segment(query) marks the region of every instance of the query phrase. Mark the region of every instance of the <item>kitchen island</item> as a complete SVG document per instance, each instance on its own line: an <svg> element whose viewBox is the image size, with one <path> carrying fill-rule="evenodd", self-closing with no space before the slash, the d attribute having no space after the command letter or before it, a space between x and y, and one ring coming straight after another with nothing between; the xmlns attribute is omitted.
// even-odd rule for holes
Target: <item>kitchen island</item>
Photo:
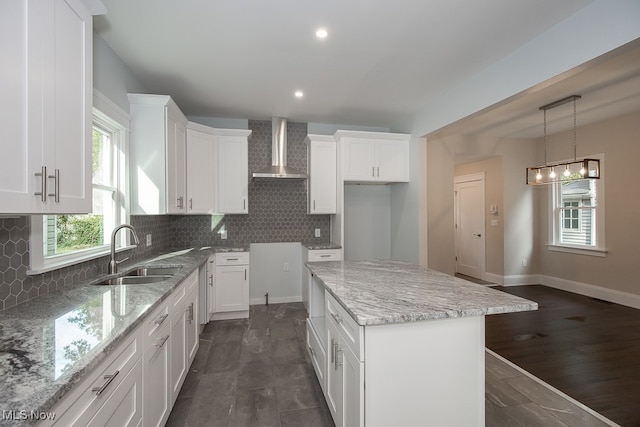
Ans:
<svg viewBox="0 0 640 427"><path fill-rule="evenodd" d="M307 342L311 359L336 426L385 426L392 425L415 426L484 426L484 315L536 310L536 303L442 273L400 261L377 260L373 261L341 261L308 263L309 287L309 317L307 321Z"/></svg>

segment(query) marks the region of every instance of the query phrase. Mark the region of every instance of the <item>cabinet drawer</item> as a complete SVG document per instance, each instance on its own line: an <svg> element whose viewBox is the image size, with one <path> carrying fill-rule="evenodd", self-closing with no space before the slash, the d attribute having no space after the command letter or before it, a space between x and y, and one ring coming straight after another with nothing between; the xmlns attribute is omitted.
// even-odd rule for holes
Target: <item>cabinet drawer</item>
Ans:
<svg viewBox="0 0 640 427"><path fill-rule="evenodd" d="M249 252L232 252L228 253L216 253L216 266L237 265L248 265L250 260Z"/></svg>
<svg viewBox="0 0 640 427"><path fill-rule="evenodd" d="M363 328L359 326L356 322L336 300L325 290L326 304L326 317L329 321L334 323L339 331L345 342L351 349L355 355L360 361L364 361L364 353L363 346L364 342L363 337Z"/></svg>
<svg viewBox="0 0 640 427"><path fill-rule="evenodd" d="M308 262L324 261L328 261L341 260L342 256L342 249L318 249L316 250L309 250L308 255Z"/></svg>
<svg viewBox="0 0 640 427"><path fill-rule="evenodd" d="M165 299L154 311L146 320L145 337L145 348L149 346L150 343L155 343L155 339L157 338L158 332L164 326L170 323L169 318L169 304Z"/></svg>
<svg viewBox="0 0 640 427"><path fill-rule="evenodd" d="M54 426L86 426L87 422L105 403L124 380L128 373L139 360L142 352L141 344L142 338L139 333L134 332L119 345L117 350L100 364L94 371L87 374L86 379L76 386L69 396L62 401L61 405L52 411L58 414L55 421ZM105 388L99 396L94 389ZM105 377L115 375L112 379Z"/></svg>
<svg viewBox="0 0 640 427"><path fill-rule="evenodd" d="M306 323L307 339L307 349L315 371L323 392L325 391L326 383L325 377L326 363L326 354L325 350L322 346L318 337L309 319L308 318ZM324 331L320 332L324 334Z"/></svg>

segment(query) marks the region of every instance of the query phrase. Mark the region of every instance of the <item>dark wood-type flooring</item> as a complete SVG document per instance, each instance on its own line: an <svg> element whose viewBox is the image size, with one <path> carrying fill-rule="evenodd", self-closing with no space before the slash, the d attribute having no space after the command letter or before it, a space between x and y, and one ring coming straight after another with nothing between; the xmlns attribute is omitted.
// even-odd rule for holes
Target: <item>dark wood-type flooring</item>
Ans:
<svg viewBox="0 0 640 427"><path fill-rule="evenodd" d="M561 391L622 426L640 426L640 310L539 285L528 285L496 289L534 301L540 305L537 311L486 316L486 346L500 355Z"/></svg>

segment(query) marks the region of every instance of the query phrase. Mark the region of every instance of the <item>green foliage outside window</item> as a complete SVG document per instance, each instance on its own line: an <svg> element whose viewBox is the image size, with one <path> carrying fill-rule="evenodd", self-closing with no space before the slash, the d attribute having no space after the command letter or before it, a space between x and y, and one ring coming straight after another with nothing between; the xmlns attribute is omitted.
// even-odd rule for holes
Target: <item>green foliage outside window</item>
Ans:
<svg viewBox="0 0 640 427"><path fill-rule="evenodd" d="M57 231L56 236L57 242L57 253L69 252L102 245L104 240L103 215L58 215L56 221Z"/></svg>

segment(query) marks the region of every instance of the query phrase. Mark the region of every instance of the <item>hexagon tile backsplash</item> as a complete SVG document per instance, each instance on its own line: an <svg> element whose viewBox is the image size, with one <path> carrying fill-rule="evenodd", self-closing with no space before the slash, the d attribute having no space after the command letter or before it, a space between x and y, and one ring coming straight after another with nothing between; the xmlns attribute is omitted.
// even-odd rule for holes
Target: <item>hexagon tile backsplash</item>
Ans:
<svg viewBox="0 0 640 427"><path fill-rule="evenodd" d="M29 264L30 217L25 216L16 218L0 218L0 311L72 284L76 281L86 279L96 275L106 273L106 267L108 263L108 256L102 257L41 274L27 275ZM152 233L153 239L153 245L149 247L142 245L128 252L129 259L128 264L133 263L150 256L154 253L166 252L170 247L170 216L131 216L130 222L136 229L143 242L147 233Z"/></svg>

